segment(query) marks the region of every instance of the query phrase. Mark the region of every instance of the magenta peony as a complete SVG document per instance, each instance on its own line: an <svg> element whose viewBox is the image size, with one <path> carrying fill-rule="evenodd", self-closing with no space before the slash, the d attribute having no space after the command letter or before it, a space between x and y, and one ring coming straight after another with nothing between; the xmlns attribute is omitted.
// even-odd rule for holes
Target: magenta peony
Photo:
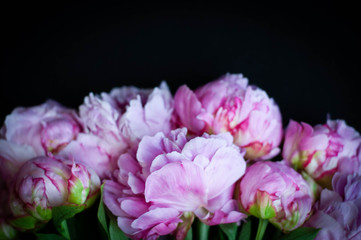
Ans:
<svg viewBox="0 0 361 240"><path fill-rule="evenodd" d="M136 154L128 153L121 155L118 162L119 168L115 173L115 180L106 180L104 190L104 202L111 212L118 217L118 225L128 236L134 239L147 238L154 239L161 235L173 233L180 239L185 236L195 216L208 225L236 222L246 216L238 211L236 201L232 199L234 186L236 182L244 173L246 165L242 155L237 147L232 144L232 137L228 134L205 136L187 140L185 128L172 131L168 136L163 133L145 137L141 140Z"/></svg>
<svg viewBox="0 0 361 240"><path fill-rule="evenodd" d="M332 177L336 172L351 173L356 173L361 174L361 138L358 132L346 125L345 121L341 120L328 120L326 124L318 125L313 128L309 125L305 123L300 124L292 120L286 130L283 154L284 159L297 170L304 170L319 183L325 187L331 188L331 181Z"/></svg>
<svg viewBox="0 0 361 240"><path fill-rule="evenodd" d="M273 225L286 232L291 231L302 225L310 213L312 205L311 191L308 185L301 175L288 166L283 162L273 162L265 161L263 162L258 162L248 168L244 176L241 180L240 185L239 201L243 209L248 213L262 219L268 219Z"/></svg>
<svg viewBox="0 0 361 240"><path fill-rule="evenodd" d="M279 153L278 147L281 141L282 135L282 126L281 115L278 106L274 103L273 99L269 98L266 92L254 86L249 86L247 78L243 78L242 74L227 74L219 79L209 83L199 88L194 92L184 85L177 90L174 100L175 104L175 111L178 124L188 128L190 132L196 135L200 135L204 132L215 134L225 132L229 132L233 136L235 144L246 149L246 158L255 160L272 158Z"/></svg>

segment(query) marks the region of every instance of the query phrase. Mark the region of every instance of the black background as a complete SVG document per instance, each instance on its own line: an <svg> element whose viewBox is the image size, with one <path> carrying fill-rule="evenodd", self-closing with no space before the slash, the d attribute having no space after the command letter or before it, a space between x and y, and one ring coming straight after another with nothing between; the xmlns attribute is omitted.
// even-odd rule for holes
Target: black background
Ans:
<svg viewBox="0 0 361 240"><path fill-rule="evenodd" d="M361 95L357 84L360 79L360 19L356 6L322 5L294 6L257 5L243 4L239 7L231 5L217 5L193 4L188 6L180 5L106 5L89 4L69 5L65 4L39 5L18 3L1 7L1 62L0 121L16 107L38 105L50 97L69 107L77 108L89 92L99 93L124 85L133 85L144 88L152 88L165 79L173 92L183 83L195 88L226 73L243 73L251 83L264 89L280 106L285 126L292 119L316 124L325 122L327 113L333 118L345 119L348 124L361 131L360 111Z"/></svg>

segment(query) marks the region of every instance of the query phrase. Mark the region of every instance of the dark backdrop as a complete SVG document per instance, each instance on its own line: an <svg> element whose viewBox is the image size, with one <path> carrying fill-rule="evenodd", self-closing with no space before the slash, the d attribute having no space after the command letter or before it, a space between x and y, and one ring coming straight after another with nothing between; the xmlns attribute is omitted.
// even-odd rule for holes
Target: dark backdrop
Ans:
<svg viewBox="0 0 361 240"><path fill-rule="evenodd" d="M360 112L361 94L357 82L360 78L360 28L358 12L356 6L320 5L299 6L247 5L242 6L193 4L189 6L139 5L100 5L93 4L65 5L34 5L17 3L10 6L1 7L1 82L0 88L1 121L17 106L37 105L49 98L56 100L67 106L75 108L82 103L84 96L91 92L109 91L113 86L132 85L145 88L157 86L161 80L166 80L173 93L180 84L188 84L192 89L227 73L242 73L249 78L250 82L264 89L280 106L285 125L291 119L313 124L325 122L328 113L334 118L342 118L361 132Z"/></svg>

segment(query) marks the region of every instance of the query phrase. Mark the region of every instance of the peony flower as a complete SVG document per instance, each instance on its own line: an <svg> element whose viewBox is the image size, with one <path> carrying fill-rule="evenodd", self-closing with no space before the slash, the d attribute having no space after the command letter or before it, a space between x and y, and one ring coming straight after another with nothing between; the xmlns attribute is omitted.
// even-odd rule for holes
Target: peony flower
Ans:
<svg viewBox="0 0 361 240"><path fill-rule="evenodd" d="M18 145L30 146L38 156L45 156L48 152L55 153L59 151L71 141L76 138L77 134L82 130L76 114L73 110L65 108L56 102L50 100L41 105L27 108L21 107L14 109L12 113L6 117L3 129L5 140Z"/></svg>
<svg viewBox="0 0 361 240"><path fill-rule="evenodd" d="M84 104L79 107L80 111L80 118L84 126L85 133L79 134L77 139L69 143L59 154L60 155L84 164L94 169L101 179L108 179L116 167L119 156L130 148L136 148L142 136L153 135L158 132L169 132L171 128L171 120L173 105L172 98L166 83L163 82L159 88L149 89L144 90L133 87L125 87L113 89L109 94L103 93L99 96L90 95L85 97Z"/></svg>
<svg viewBox="0 0 361 240"><path fill-rule="evenodd" d="M84 123L86 132L100 137L110 144L114 144L119 146L137 144L143 136L149 135L153 135L158 132L162 131L168 133L171 129L171 119L173 108L173 102L171 94L165 82L162 82L160 86L153 89L140 89L133 87L114 88L109 94L103 93L97 97L92 94L85 98L84 104L80 106L80 117Z"/></svg>
<svg viewBox="0 0 361 240"><path fill-rule="evenodd" d="M267 219L274 225L283 231L287 232L295 229L302 225L310 213L312 205L311 191L308 185L301 175L288 166L283 162L272 162L267 161L263 162L258 162L247 168L246 172L240 183L240 188L239 201L243 209L248 213L262 219Z"/></svg>
<svg viewBox="0 0 361 240"><path fill-rule="evenodd" d="M326 124L322 125L318 125L313 128L309 125L305 123L300 124L292 120L286 130L283 154L284 159L297 170L304 170L320 184L325 187L331 188L331 181L332 177L336 172L351 173L357 173L361 174L361 138L358 132L346 125L345 121L341 120L328 120Z"/></svg>
<svg viewBox="0 0 361 240"><path fill-rule="evenodd" d="M57 157L58 156L68 159L71 159L87 166L94 170L98 176L102 179L109 178L111 173L115 169L116 165L116 157L118 157L109 145L102 139L94 135L81 133L79 134L77 139L69 143L68 146L58 153Z"/></svg>
<svg viewBox="0 0 361 240"><path fill-rule="evenodd" d="M336 173L332 180L333 191L325 188L321 193L320 201L315 204L315 212L313 215L304 225L307 226L321 229L318 234L315 240L329 239L338 240L355 240L361 238L361 184L361 176L356 174L351 175L347 174Z"/></svg>
<svg viewBox="0 0 361 240"><path fill-rule="evenodd" d="M236 222L246 216L238 211L236 201L232 199L235 182L244 174L246 165L242 155L237 147L232 144L232 138L230 134L206 135L192 139L188 141L186 137L186 129L177 129L166 135L160 132L153 136L146 136L140 142L136 153L124 153L118 160L119 169L115 173L115 180L106 180L104 188L104 202L109 209L118 219L118 226L130 237L134 239L147 238L154 239L161 235L174 233L178 239L184 238L193 221L194 216L209 225Z"/></svg>
<svg viewBox="0 0 361 240"><path fill-rule="evenodd" d="M246 158L255 160L272 158L279 153L278 147L281 141L282 135L282 126L281 115L278 107L273 100L269 98L266 92L254 86L248 86L248 79L244 78L242 74L228 74L215 81L209 83L199 88L194 92L184 85L179 88L176 93L174 98L176 115L178 124L188 128L190 132L196 135L200 135L205 132L212 134L227 132L231 133L234 139L234 143L242 148L246 149Z"/></svg>
<svg viewBox="0 0 361 240"><path fill-rule="evenodd" d="M13 217L9 220L13 226L20 229L32 229L36 227L40 224L49 221L52 217L52 207L68 205L75 205L87 207L93 202L96 197L100 187L100 181L96 174L91 170L78 163L63 161L48 157L37 157L26 162L18 173L10 194L10 207Z"/></svg>
<svg viewBox="0 0 361 240"><path fill-rule="evenodd" d="M41 105L27 108L16 108L11 114L6 117L5 123L1 130L2 139L0 139L0 172L9 184L18 171L28 160L37 156L43 156L56 154L74 139L77 137L82 128L74 111L63 107L59 104L53 101L48 101Z"/></svg>

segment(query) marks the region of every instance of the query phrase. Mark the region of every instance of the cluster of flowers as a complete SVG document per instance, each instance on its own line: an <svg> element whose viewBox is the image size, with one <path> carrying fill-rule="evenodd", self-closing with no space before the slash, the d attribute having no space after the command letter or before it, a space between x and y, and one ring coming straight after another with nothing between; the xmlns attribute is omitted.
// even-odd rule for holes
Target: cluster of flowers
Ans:
<svg viewBox="0 0 361 240"><path fill-rule="evenodd" d="M240 74L228 74L193 91L184 85L179 88L173 98L165 82L153 89L140 89L133 87L114 88L110 93L87 96L78 111L66 108L55 102L48 101L41 105L27 108L17 108L7 117L0 133L0 238L12 238L16 232L37 228L52 219L52 209L61 206L83 206L85 210L91 205L99 194L100 184L104 183L103 201L105 205L116 218L119 228L131 239L156 239L160 236L171 234L178 239L184 239L195 218L208 225L244 222L249 215L266 220L286 233L303 226L321 228L316 239L357 239L361 239L361 136L342 120L329 120L324 124L313 127L305 123L290 122L284 133L280 111L275 102L261 89L248 84L248 80ZM281 152L280 144L283 139L282 161L270 161Z"/></svg>

